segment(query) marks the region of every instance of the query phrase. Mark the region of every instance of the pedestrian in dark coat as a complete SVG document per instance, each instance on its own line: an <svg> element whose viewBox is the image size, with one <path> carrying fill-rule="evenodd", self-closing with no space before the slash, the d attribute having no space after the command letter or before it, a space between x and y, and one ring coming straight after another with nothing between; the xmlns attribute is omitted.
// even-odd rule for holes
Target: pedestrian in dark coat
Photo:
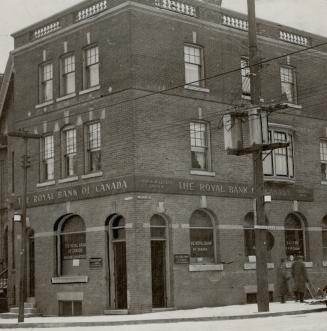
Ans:
<svg viewBox="0 0 327 331"><path fill-rule="evenodd" d="M307 272L304 264L302 256L298 256L295 260L292 265L292 277L294 281L294 289L295 301L298 301L303 302L304 295L306 283L308 280Z"/></svg>
<svg viewBox="0 0 327 331"><path fill-rule="evenodd" d="M290 277L288 273L286 268L285 259L282 258L280 262L279 266L277 270L277 283L278 293L280 298L280 302L283 303L285 303L285 299L287 296L289 292L288 285L288 281Z"/></svg>

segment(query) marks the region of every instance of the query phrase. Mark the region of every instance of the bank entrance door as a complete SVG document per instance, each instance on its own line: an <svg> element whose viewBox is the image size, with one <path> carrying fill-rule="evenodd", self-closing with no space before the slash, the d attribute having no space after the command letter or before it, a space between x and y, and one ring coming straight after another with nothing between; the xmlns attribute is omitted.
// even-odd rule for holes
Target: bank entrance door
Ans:
<svg viewBox="0 0 327 331"><path fill-rule="evenodd" d="M113 309L127 309L127 278L126 255L126 244L125 225L125 221L124 217L118 214L114 214L108 218L109 222L109 241L108 245L109 249L109 264L110 284L109 289L110 307Z"/></svg>
<svg viewBox="0 0 327 331"><path fill-rule="evenodd" d="M28 232L28 251L27 249L28 255L28 262L29 260L28 267L28 294L27 292L28 297L34 297L35 295L35 246L34 235L34 231L30 229Z"/></svg>
<svg viewBox="0 0 327 331"><path fill-rule="evenodd" d="M167 257L166 254L167 247L166 246L167 231L166 220L159 215L155 215L150 219L151 239L151 261L152 283L152 304L153 308L162 308L167 306L167 291L166 262Z"/></svg>
<svg viewBox="0 0 327 331"><path fill-rule="evenodd" d="M120 309L127 309L127 280L126 259L126 246L125 242L113 242L114 264L114 275L115 281L114 279L115 287L115 308Z"/></svg>

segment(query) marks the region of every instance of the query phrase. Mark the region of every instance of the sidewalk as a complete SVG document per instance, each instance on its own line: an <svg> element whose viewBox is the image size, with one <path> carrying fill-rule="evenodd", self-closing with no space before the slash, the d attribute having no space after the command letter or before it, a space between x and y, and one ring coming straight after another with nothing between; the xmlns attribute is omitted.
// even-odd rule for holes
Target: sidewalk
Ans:
<svg viewBox="0 0 327 331"><path fill-rule="evenodd" d="M112 315L90 316L62 317L36 317L26 318L24 323L17 324L17 319L0 319L0 329L9 328L15 329L16 328L75 327L128 325L137 324L148 324L186 322L207 321L240 319L259 318L286 315L293 315L327 311L326 306L322 304L314 305L310 305L306 303L296 303L290 301L284 304L276 303L270 303L270 312L257 313L257 304L236 305L231 306L203 308L183 310L174 310L157 312L145 314L131 315Z"/></svg>

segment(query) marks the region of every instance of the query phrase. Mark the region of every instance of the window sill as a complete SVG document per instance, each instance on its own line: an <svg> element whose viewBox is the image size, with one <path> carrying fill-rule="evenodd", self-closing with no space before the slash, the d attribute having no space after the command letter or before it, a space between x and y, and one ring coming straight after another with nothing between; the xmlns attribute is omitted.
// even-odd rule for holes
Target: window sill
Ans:
<svg viewBox="0 0 327 331"><path fill-rule="evenodd" d="M78 176L71 176L73 177L69 177L61 179L58 180L58 183L64 183L69 182L76 181L78 180Z"/></svg>
<svg viewBox="0 0 327 331"><path fill-rule="evenodd" d="M323 267L327 267L327 261L325 259L323 262L322 260L322 265Z"/></svg>
<svg viewBox="0 0 327 331"><path fill-rule="evenodd" d="M313 262L305 262L304 260L305 267L308 268L312 268L313 266ZM292 266L293 262L286 262L286 268L290 269Z"/></svg>
<svg viewBox="0 0 327 331"><path fill-rule="evenodd" d="M37 109L45 107L54 103L54 100L52 100L39 104L35 105L35 109Z"/></svg>
<svg viewBox="0 0 327 331"><path fill-rule="evenodd" d="M247 100L251 100L251 96L250 95L246 95L242 94L242 99Z"/></svg>
<svg viewBox="0 0 327 331"><path fill-rule="evenodd" d="M74 93L68 94L59 98L56 99L56 102L58 102L66 100L72 98L76 96L76 95L75 91Z"/></svg>
<svg viewBox="0 0 327 331"><path fill-rule="evenodd" d="M321 181L322 186L323 185L327 185L327 181Z"/></svg>
<svg viewBox="0 0 327 331"><path fill-rule="evenodd" d="M210 90L207 88L202 87L198 86L190 85L185 85L184 88L187 89L200 92L210 93Z"/></svg>
<svg viewBox="0 0 327 331"><path fill-rule="evenodd" d="M244 263L244 270L256 270L256 263ZM274 263L267 263L267 269L274 269Z"/></svg>
<svg viewBox="0 0 327 331"><path fill-rule="evenodd" d="M52 181L48 181L36 184L36 187L39 188L40 188L53 185L55 184L55 180L50 180Z"/></svg>
<svg viewBox="0 0 327 331"><path fill-rule="evenodd" d="M83 90L79 92L79 95L81 95L89 93L93 91L99 90L100 89L100 85L96 85L98 86L91 87L87 89Z"/></svg>
<svg viewBox="0 0 327 331"><path fill-rule="evenodd" d="M280 183L291 184L295 184L295 179L279 177L269 177L265 176L264 179L265 182L271 182Z"/></svg>
<svg viewBox="0 0 327 331"><path fill-rule="evenodd" d="M190 272L207 271L224 271L223 264L203 264L205 265L199 264L190 264L189 266L189 270Z"/></svg>
<svg viewBox="0 0 327 331"><path fill-rule="evenodd" d="M82 179L86 179L91 178L103 176L103 172L101 171L97 171L99 172L95 172L87 174L81 176Z"/></svg>
<svg viewBox="0 0 327 331"><path fill-rule="evenodd" d="M215 174L217 173L208 171L202 170L190 170L190 174L194 175L205 176L209 176L214 177L217 175Z"/></svg>
<svg viewBox="0 0 327 331"><path fill-rule="evenodd" d="M88 276L62 276L58 277L52 277L51 281L53 285L54 284L60 284L77 283L87 283L88 281Z"/></svg>

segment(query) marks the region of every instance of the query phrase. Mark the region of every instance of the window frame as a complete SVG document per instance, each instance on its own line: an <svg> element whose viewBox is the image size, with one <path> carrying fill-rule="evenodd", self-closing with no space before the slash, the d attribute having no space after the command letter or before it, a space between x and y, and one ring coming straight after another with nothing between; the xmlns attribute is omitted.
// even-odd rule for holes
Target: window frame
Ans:
<svg viewBox="0 0 327 331"><path fill-rule="evenodd" d="M41 181L44 182L51 181L55 179L55 158L54 139L54 135L52 134L47 134L42 138L41 151L41 157L42 155L41 164L42 162L41 169ZM52 160L52 161L53 173L52 171L53 176L51 178L49 175L49 161ZM51 137L52 139L50 152L46 150L46 146L50 146L49 145L46 141L46 140ZM51 150L52 148L52 152L51 154Z"/></svg>
<svg viewBox="0 0 327 331"><path fill-rule="evenodd" d="M61 97L76 93L76 57L74 53L70 53L63 55L60 60L60 95ZM69 75L73 76L72 80L74 87L72 91L68 91L67 86L69 85L67 84ZM73 62L70 63L70 66L73 67L73 70L66 72L66 66L67 68L65 61L70 58L73 58Z"/></svg>
<svg viewBox="0 0 327 331"><path fill-rule="evenodd" d="M63 260L75 260L73 259L63 259L62 246L64 242L62 238L65 235L80 234L84 234L85 252L85 258L78 258L79 260L84 259L87 263L87 250L86 225L84 219L80 216L76 214L66 214L63 218L59 220L55 228L56 238L56 273L58 277L69 276L76 276L76 274L67 274L62 270L64 269L63 264ZM81 223L83 230L74 232L64 232L65 223L75 217L78 218Z"/></svg>
<svg viewBox="0 0 327 331"><path fill-rule="evenodd" d="M321 138L319 144L320 142L320 165L321 181L323 182L327 182L327 138ZM325 144L325 147L322 147L322 144ZM325 174L323 177L323 170Z"/></svg>
<svg viewBox="0 0 327 331"><path fill-rule="evenodd" d="M198 88L205 88L206 86L204 78L205 78L204 61L204 48L201 46L197 44L191 44L188 43L184 44L183 52L184 56L184 76L185 84L186 86L190 86ZM190 53L186 53L186 52L187 47L189 49L193 49L195 54L195 50L199 50L199 55L194 54L194 58L199 58L199 63L196 63L196 61L191 62L191 59L190 59L193 55ZM192 71L190 75L190 70L186 67L189 66L193 66L197 68L196 80L192 79L191 81L188 76L192 76ZM187 58L188 56L189 60L187 62Z"/></svg>
<svg viewBox="0 0 327 331"><path fill-rule="evenodd" d="M289 65L284 65L284 64L280 66L280 81L281 95L282 97L284 92L286 94L287 102L291 103L292 104L298 104L297 87L296 71L295 67L293 67ZM288 84L287 86L289 86L292 94L291 100L290 100L286 91L282 91L284 90L283 86L285 85ZM286 75L281 72L284 70L288 70L288 72L291 72L291 75ZM286 77L292 77L292 80L284 80L282 79Z"/></svg>
<svg viewBox="0 0 327 331"><path fill-rule="evenodd" d="M84 135L86 144L85 145L85 173L90 174L88 173L93 173L102 171L102 151L101 122L99 121L93 121L86 124L84 128ZM98 125L98 132L97 136L98 146L96 147L90 147L90 127L94 125ZM99 155L99 165L100 165L98 169L92 169L92 157L93 153L98 153Z"/></svg>
<svg viewBox="0 0 327 331"><path fill-rule="evenodd" d="M281 179L294 180L295 176L295 169L294 146L294 133L292 129L279 126L269 125L268 134L270 143L279 142L290 142L290 145L287 147L275 149L270 152L263 152L263 170L265 178L272 178ZM279 174L277 166L278 164L276 160L278 156L285 158L286 168L286 174L280 173ZM274 134L285 135L286 138L285 141L277 138ZM266 171L267 167L266 163L270 160L271 174Z"/></svg>
<svg viewBox="0 0 327 331"><path fill-rule="evenodd" d="M209 122L198 120L194 120L189 123L189 137L190 141L191 163L191 171L203 171L207 172L212 170L211 146L210 126ZM194 129L196 125L204 126L204 130L199 131L204 133L204 138L203 136L204 144L200 146L192 144L192 140L197 141L202 139L202 137L195 137L197 130L192 130L192 125ZM205 155L204 159L206 164L203 168L198 161L200 167L193 167L193 159L199 161L193 156L193 153L201 153Z"/></svg>
<svg viewBox="0 0 327 331"><path fill-rule="evenodd" d="M213 217L206 210L202 209L198 209L193 212L189 220L189 235L190 245L189 243L190 251L190 264L193 265L208 265L217 264L218 255L217 250L217 232L216 223ZM213 252L212 256L208 257L207 258L209 260L204 260L202 261L197 259L205 259L206 257L205 256L199 257L193 257L192 254L192 231L198 231L200 230L206 230L211 231L212 239L212 248ZM205 214L207 219L210 221L211 225L210 227L200 226L195 226L191 225L192 219L197 212L203 213Z"/></svg>
<svg viewBox="0 0 327 331"><path fill-rule="evenodd" d="M40 104L53 101L54 99L54 65L52 61L48 61L39 65L39 102ZM45 68L49 66L51 66L51 71L50 78L45 78L46 74ZM47 94L47 88L48 84L50 85L49 90L52 96L48 97Z"/></svg>
<svg viewBox="0 0 327 331"><path fill-rule="evenodd" d="M89 47L84 48L83 55L83 89L85 90L96 87L100 85L100 58L99 47L96 43L92 45L87 46ZM91 76L90 72L92 71L89 69L93 67L96 67L97 75L97 80L96 84L91 84ZM95 58L96 56L96 61L93 63L88 64L88 58L89 60L88 54L92 49L96 49L96 53ZM89 57L92 58L92 56Z"/></svg>
<svg viewBox="0 0 327 331"><path fill-rule="evenodd" d="M251 97L251 88L250 75L249 58L246 56L241 56L240 64L241 66L241 80L242 96L245 97ZM248 85L248 89L247 87Z"/></svg>
<svg viewBox="0 0 327 331"><path fill-rule="evenodd" d="M63 178L67 178L77 176L77 129L73 126L68 126L62 129L62 176ZM74 141L74 152L67 152L67 132L75 130ZM73 170L73 174L70 173L70 169L74 169ZM73 167L71 168L70 164L71 162L73 163Z"/></svg>

